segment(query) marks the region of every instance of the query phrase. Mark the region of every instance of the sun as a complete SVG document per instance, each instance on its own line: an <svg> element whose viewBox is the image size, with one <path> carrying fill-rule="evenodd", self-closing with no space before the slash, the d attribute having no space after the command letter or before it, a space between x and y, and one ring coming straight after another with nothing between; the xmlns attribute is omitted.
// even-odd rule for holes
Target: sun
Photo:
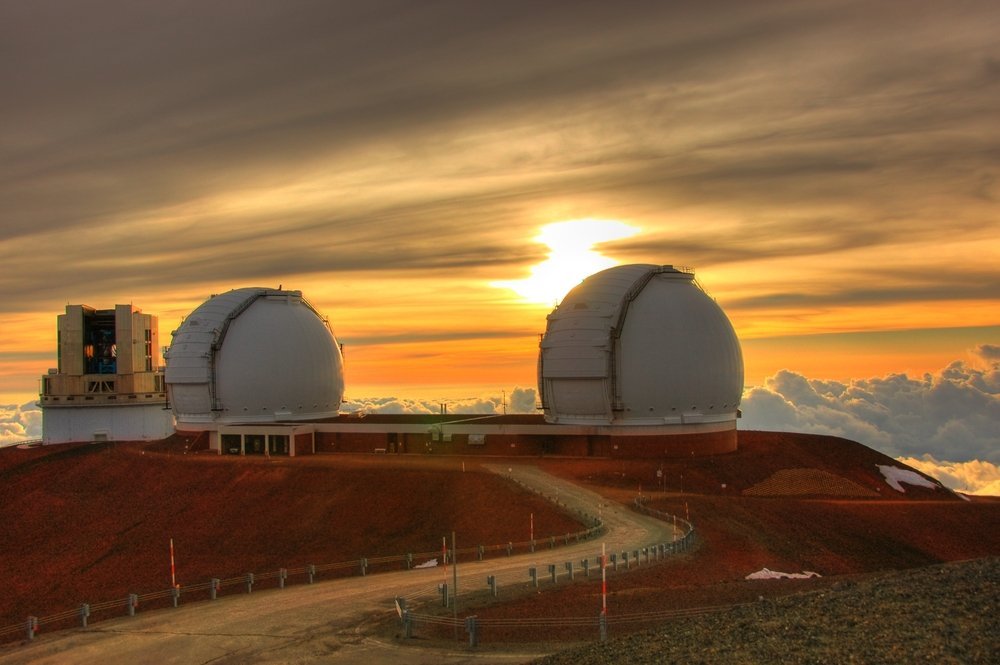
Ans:
<svg viewBox="0 0 1000 665"><path fill-rule="evenodd" d="M548 259L530 268L530 277L520 280L493 281L492 286L512 290L528 302L551 305L555 305L575 286L584 278L596 272L614 266L617 262L593 249L599 243L627 238L637 234L640 230L619 221L594 219L590 218L553 223L543 226L534 240L550 248Z"/></svg>

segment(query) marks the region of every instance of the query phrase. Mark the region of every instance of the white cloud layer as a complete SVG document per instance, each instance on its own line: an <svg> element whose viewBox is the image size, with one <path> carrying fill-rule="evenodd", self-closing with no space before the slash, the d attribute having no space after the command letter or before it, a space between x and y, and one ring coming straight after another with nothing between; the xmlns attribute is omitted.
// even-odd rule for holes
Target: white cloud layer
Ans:
<svg viewBox="0 0 1000 665"><path fill-rule="evenodd" d="M42 434L42 413L39 407L32 401L19 406L15 404L0 405L0 445L5 445L27 440L40 438Z"/></svg>
<svg viewBox="0 0 1000 665"><path fill-rule="evenodd" d="M741 429L792 431L834 435L854 440L879 450L938 478L949 487L971 493L1000 493L1000 399L1000 348L985 343L974 350L983 367L955 360L937 374L913 378L900 374L842 382L811 379L785 369L766 380L766 386L747 389L743 399Z"/></svg>
<svg viewBox="0 0 1000 665"><path fill-rule="evenodd" d="M966 462L954 462L940 461L928 454L919 458L911 457L901 457L896 459L904 464L936 478L949 488L968 494L991 496L1000 496L1000 468L995 464L979 460L974 460Z"/></svg>

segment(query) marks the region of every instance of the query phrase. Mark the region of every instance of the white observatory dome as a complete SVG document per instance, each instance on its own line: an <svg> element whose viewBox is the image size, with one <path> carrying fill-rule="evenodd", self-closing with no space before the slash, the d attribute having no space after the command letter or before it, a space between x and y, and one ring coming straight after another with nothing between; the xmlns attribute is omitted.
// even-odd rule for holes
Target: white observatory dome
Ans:
<svg viewBox="0 0 1000 665"><path fill-rule="evenodd" d="M695 283L693 274L668 266L628 265L610 268L590 276L571 291L549 316L539 355L539 387L546 419L554 423L608 425L653 425L735 423L743 387L743 364L740 346L732 326L721 308Z"/></svg>
<svg viewBox="0 0 1000 665"><path fill-rule="evenodd" d="M343 365L339 347L328 324L302 296L301 292L260 288L242 288L212 297L193 311L175 332L167 354L166 381L169 399L180 429L184 423L233 423L302 420L336 416L344 391Z"/></svg>

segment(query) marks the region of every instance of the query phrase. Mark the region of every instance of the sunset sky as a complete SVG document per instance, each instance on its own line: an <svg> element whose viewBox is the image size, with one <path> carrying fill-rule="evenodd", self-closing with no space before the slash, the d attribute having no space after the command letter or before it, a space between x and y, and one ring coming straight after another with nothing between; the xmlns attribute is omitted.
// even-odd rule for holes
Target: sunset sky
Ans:
<svg viewBox="0 0 1000 665"><path fill-rule="evenodd" d="M971 349L1000 343L1000 7L994 2L580 2L269 2L0 1L0 251L0 402L25 402L38 392L38 377L55 363L55 317L70 302L102 308L129 302L159 317L163 345L184 315L210 295L246 285L300 289L330 320L346 351L348 394L449 394L468 389L534 387L538 337L555 300L535 288L516 290L533 273L583 277L590 261L687 265L731 318L743 345L748 385L761 385L782 368L822 380L939 372L952 361L981 362Z"/></svg>

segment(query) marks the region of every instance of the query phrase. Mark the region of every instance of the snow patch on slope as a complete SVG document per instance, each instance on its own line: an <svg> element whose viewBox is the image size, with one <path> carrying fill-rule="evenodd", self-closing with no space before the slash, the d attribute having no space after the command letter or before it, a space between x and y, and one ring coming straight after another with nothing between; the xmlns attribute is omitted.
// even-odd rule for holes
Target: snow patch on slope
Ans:
<svg viewBox="0 0 1000 665"><path fill-rule="evenodd" d="M937 489L938 485L922 476L916 472L898 467L889 465L877 465L880 471L889 485L898 492L905 493L906 490L902 487L902 483L933 489Z"/></svg>
<svg viewBox="0 0 1000 665"><path fill-rule="evenodd" d="M801 573L788 573L771 570L765 567L758 571L747 575L745 579L749 580L768 579L806 579L814 577L821 577L821 574L811 571L804 571Z"/></svg>

